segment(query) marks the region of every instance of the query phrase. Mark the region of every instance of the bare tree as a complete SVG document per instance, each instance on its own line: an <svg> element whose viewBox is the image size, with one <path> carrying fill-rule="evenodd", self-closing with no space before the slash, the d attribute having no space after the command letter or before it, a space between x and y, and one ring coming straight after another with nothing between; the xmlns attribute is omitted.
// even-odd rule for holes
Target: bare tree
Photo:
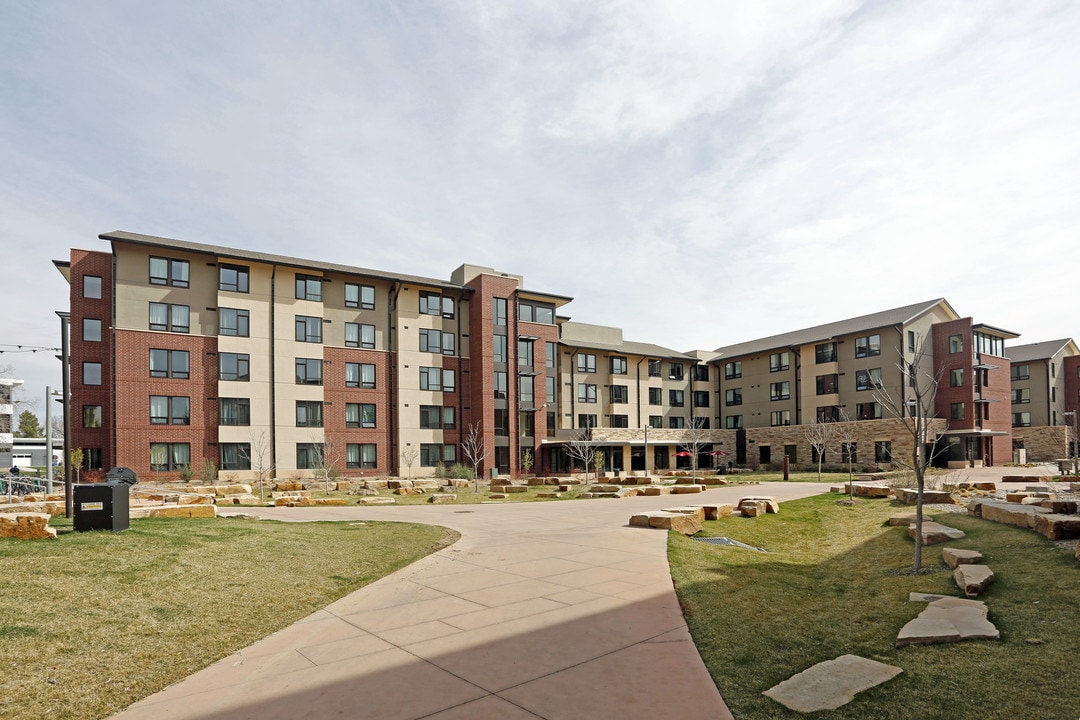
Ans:
<svg viewBox="0 0 1080 720"><path fill-rule="evenodd" d="M331 480L338 476L337 464L339 460L337 449L333 441L326 437L323 442L317 442L317 436L313 436L311 443L314 455L312 465L317 479L321 478L324 485L324 494L329 494Z"/></svg>
<svg viewBox="0 0 1080 720"><path fill-rule="evenodd" d="M923 534L923 503L926 472L933 460L933 454L926 449L935 438L931 437L931 419L936 416L935 399L944 371L944 366L934 367L933 358L929 353L926 338L917 343L911 362L907 361L902 352L896 366L900 371L902 383L907 385L906 399L893 397L884 384L878 381L872 397L900 422L912 439L913 447L910 459L897 456L892 457L893 462L912 471L916 479L916 525L913 569L918 571L922 564Z"/></svg>
<svg viewBox="0 0 1080 720"><path fill-rule="evenodd" d="M685 429L683 435L685 439L679 446L685 452L690 453L692 466L692 473L695 478L698 467L698 459L700 454L709 443L709 432L704 418L690 418L689 424Z"/></svg>
<svg viewBox="0 0 1080 720"><path fill-rule="evenodd" d="M599 446L599 442L593 438L592 427L573 429L567 448L567 452L572 459L580 461L584 467L585 477L588 481L589 467L595 460L595 454Z"/></svg>
<svg viewBox="0 0 1080 720"><path fill-rule="evenodd" d="M530 448L526 448L523 452L521 458L521 466L525 473L526 479L528 478L530 471L534 464L534 459L533 450Z"/></svg>
<svg viewBox="0 0 1080 720"><path fill-rule="evenodd" d="M419 455L418 449L410 444L407 444L405 448L401 451L400 456L401 460L408 467L408 478L411 479L411 468L416 461Z"/></svg>
<svg viewBox="0 0 1080 720"><path fill-rule="evenodd" d="M240 456L247 461L250 469L255 473L259 489L260 501L265 503L264 484L274 471L274 465L270 460L269 444L265 429L250 433L250 443L245 451L243 444L239 452Z"/></svg>
<svg viewBox="0 0 1080 720"><path fill-rule="evenodd" d="M804 437L816 455L817 467L817 481L821 483L822 467L827 446L832 441L836 434L836 423L822 420L819 416L814 422L804 426Z"/></svg>
<svg viewBox="0 0 1080 720"><path fill-rule="evenodd" d="M487 456L487 451L481 430L481 423L477 421L469 424L467 434L461 445L463 454L472 467L474 474L474 489L479 492L479 466Z"/></svg>
<svg viewBox="0 0 1080 720"><path fill-rule="evenodd" d="M856 424L842 407L841 409L839 422L835 424L836 439L841 444L842 458L846 457L849 471L849 481L848 485L849 499L854 499L853 484L853 468L855 460L857 439Z"/></svg>

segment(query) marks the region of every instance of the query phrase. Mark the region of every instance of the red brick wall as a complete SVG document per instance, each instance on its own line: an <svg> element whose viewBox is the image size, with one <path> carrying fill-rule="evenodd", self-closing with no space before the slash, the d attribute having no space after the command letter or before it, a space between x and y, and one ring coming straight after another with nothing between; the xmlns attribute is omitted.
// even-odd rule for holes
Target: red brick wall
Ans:
<svg viewBox="0 0 1080 720"><path fill-rule="evenodd" d="M1062 362L1062 372L1065 374L1064 379L1064 391L1065 395L1063 403L1065 411L1076 412L1080 403L1080 356L1065 356Z"/></svg>
<svg viewBox="0 0 1080 720"><path fill-rule="evenodd" d="M334 452L340 456L339 471L342 475L355 476L362 472L367 475L392 474L394 463L391 452L393 434L391 426L391 406L393 395L391 388L391 357L388 353L362 349L325 347L323 359L329 362L324 371L324 417L325 437L335 448ZM370 403L376 405L376 428L345 428L345 407L347 403ZM376 365L376 388L353 388L345 386L345 365L350 362ZM377 467L368 469L346 467L346 445L353 444L377 444Z"/></svg>
<svg viewBox="0 0 1080 720"><path fill-rule="evenodd" d="M71 400L70 404L72 436L69 443L71 448L99 448L102 452L102 469L108 470L117 465L114 458L114 414L111 408L113 381L112 306L113 300L112 257L109 253L72 249L70 257L71 266L70 305L70 336L69 347ZM102 342L83 342L82 337L82 322L84 318L96 318L102 320ZM102 429L83 428L83 406L101 405L103 409ZM100 362L102 366L102 384L98 386L83 385L83 362ZM83 298L83 279L86 275L102 277L102 297L98 299Z"/></svg>
<svg viewBox="0 0 1080 720"><path fill-rule="evenodd" d="M974 429L975 425L973 353L973 334L971 318L963 318L959 320L936 324L932 328L932 339L935 367L935 371L940 370L941 374L936 397L936 414L948 422L950 430L967 429ZM950 372L954 369L964 369L964 385L958 388L950 387ZM965 406L965 420L952 420L951 415L951 403L963 402ZM958 353L950 353L949 337L961 335L963 343L963 351Z"/></svg>

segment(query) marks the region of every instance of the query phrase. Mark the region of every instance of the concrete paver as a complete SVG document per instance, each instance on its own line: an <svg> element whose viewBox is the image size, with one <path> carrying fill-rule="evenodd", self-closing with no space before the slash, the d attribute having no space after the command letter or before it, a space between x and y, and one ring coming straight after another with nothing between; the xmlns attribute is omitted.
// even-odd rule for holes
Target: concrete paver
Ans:
<svg viewBox="0 0 1080 720"><path fill-rule="evenodd" d="M617 717L629 720L673 716L714 720L731 717L691 640L672 585L666 558L667 532L627 526L631 514L672 504L668 496L547 503L382 507L271 508L252 510L263 517L287 521L338 520L391 520L444 525L463 533L458 542L362 589L115 715L118 720L209 718L325 718L334 716L415 720ZM828 484L772 483L748 487L719 487L693 497L694 502L733 502L748 494L770 494L784 501L828 491Z"/></svg>

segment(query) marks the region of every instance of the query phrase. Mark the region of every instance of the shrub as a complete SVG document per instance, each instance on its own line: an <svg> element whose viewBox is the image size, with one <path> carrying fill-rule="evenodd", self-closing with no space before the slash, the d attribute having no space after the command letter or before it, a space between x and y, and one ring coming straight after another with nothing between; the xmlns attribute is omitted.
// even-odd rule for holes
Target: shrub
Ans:
<svg viewBox="0 0 1080 720"><path fill-rule="evenodd" d="M443 468L446 477L452 479L457 479L474 480L475 478L473 467L459 463L452 465L449 469Z"/></svg>

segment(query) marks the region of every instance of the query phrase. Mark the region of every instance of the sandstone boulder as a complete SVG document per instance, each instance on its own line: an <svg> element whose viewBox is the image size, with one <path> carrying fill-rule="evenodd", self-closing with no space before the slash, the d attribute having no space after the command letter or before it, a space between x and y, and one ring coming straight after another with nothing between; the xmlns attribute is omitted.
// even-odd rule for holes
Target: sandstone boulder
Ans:
<svg viewBox="0 0 1080 720"><path fill-rule="evenodd" d="M153 518L193 518L216 517L216 506L212 505L180 505L155 508L149 508L148 517Z"/></svg>
<svg viewBox="0 0 1080 720"><path fill-rule="evenodd" d="M930 522L924 521L922 531L923 543L926 545L937 544L965 537L965 533L955 528L949 527L936 522ZM914 523L908 526L908 536L914 539L916 535L916 527Z"/></svg>
<svg viewBox="0 0 1080 720"><path fill-rule="evenodd" d="M982 554L978 551L946 547L942 551L943 560L949 567L955 569L958 565L965 564L979 564L983 562L984 558Z"/></svg>
<svg viewBox="0 0 1080 720"><path fill-rule="evenodd" d="M650 527L661 529L672 530L687 535L693 535L701 531L702 527L701 522L694 516L678 513L655 513L649 519Z"/></svg>
<svg viewBox="0 0 1080 720"><path fill-rule="evenodd" d="M694 494L704 492L706 488L702 485L698 484L691 484L687 485L677 485L671 486L671 494Z"/></svg>
<svg viewBox="0 0 1080 720"><path fill-rule="evenodd" d="M980 564L965 564L957 566L952 576L958 587L962 590L968 598L975 598L985 590L994 580L994 573L988 566Z"/></svg>
<svg viewBox="0 0 1080 720"><path fill-rule="evenodd" d="M742 500L739 505L739 509L743 516L748 517L756 517L767 513L767 503L763 500Z"/></svg>
<svg viewBox="0 0 1080 720"><path fill-rule="evenodd" d="M508 494L519 493L527 493L529 489L525 486L514 486L506 486L502 488L502 492Z"/></svg>
<svg viewBox="0 0 1080 720"><path fill-rule="evenodd" d="M862 497L881 498L890 497L893 493L892 488L883 485L871 484L862 484L856 483L852 484L853 490L852 494Z"/></svg>
<svg viewBox="0 0 1080 720"><path fill-rule="evenodd" d="M1000 634L996 627L988 620L988 610L983 602L958 598L946 598L932 601L918 616L903 627L897 637L896 646L900 647L913 644L929 644L978 639L999 639Z"/></svg>
<svg viewBox="0 0 1080 720"><path fill-rule="evenodd" d="M21 513L10 513L0 514L0 537L23 540L38 539L54 539L57 534L56 529L47 526L51 516L46 513L25 512Z"/></svg>
<svg viewBox="0 0 1080 720"><path fill-rule="evenodd" d="M540 491L535 495L539 498L560 498L562 495L562 493L558 491Z"/></svg>
<svg viewBox="0 0 1080 720"><path fill-rule="evenodd" d="M508 494L499 492L491 492L488 497L491 499L504 499L508 498Z"/></svg>
<svg viewBox="0 0 1080 720"><path fill-rule="evenodd" d="M643 488L642 494L646 496L656 496L672 494L672 486L667 486L654 485Z"/></svg>
<svg viewBox="0 0 1080 720"><path fill-rule="evenodd" d="M714 521L724 517L729 517L733 514L734 506L728 503L721 503L717 504L706 504L701 506L706 520Z"/></svg>
<svg viewBox="0 0 1080 720"><path fill-rule="evenodd" d="M1044 514L1034 517L1034 530L1050 540L1067 540L1080 538L1080 516L1076 515L1050 514Z"/></svg>
<svg viewBox="0 0 1080 720"><path fill-rule="evenodd" d="M768 513L779 513L779 502L775 496L748 496L741 499L737 506L740 510L744 503L753 502L765 502L765 511Z"/></svg>
<svg viewBox="0 0 1080 720"><path fill-rule="evenodd" d="M706 518L704 508L700 506L680 506L676 507L664 508L663 511L670 513L680 513L694 516L702 523Z"/></svg>
<svg viewBox="0 0 1080 720"><path fill-rule="evenodd" d="M894 514L888 519L887 524L889 526L907 527L916 521L916 512L912 511ZM923 522L932 521L933 517L923 513Z"/></svg>
<svg viewBox="0 0 1080 720"><path fill-rule="evenodd" d="M923 500L924 504L956 504L950 492L923 489ZM913 505L917 503L918 491L915 489L904 488L896 491L897 498L906 504Z"/></svg>
<svg viewBox="0 0 1080 720"><path fill-rule="evenodd" d="M368 496L366 497L361 497L357 502L358 505L383 505L396 504L396 499L389 497L374 497Z"/></svg>
<svg viewBox="0 0 1080 720"><path fill-rule="evenodd" d="M413 481L408 479L392 479L387 481L387 485L389 489L394 489L409 488L413 487Z"/></svg>
<svg viewBox="0 0 1080 720"><path fill-rule="evenodd" d="M395 488L393 492L398 495L419 495L425 493L425 489L409 486L400 486Z"/></svg>
<svg viewBox="0 0 1080 720"><path fill-rule="evenodd" d="M452 493L440 493L431 495L428 499L428 503L439 504L445 504L457 502L457 495Z"/></svg>
<svg viewBox="0 0 1080 720"><path fill-rule="evenodd" d="M364 480L364 486L365 488L378 490L383 489L388 489L389 485L389 480Z"/></svg>
<svg viewBox="0 0 1080 720"><path fill-rule="evenodd" d="M313 503L317 506L343 506L347 505L347 500L344 498L339 498L335 497L329 498L315 498Z"/></svg>
<svg viewBox="0 0 1080 720"><path fill-rule="evenodd" d="M1032 505L1024 505L993 500L983 500L980 505L980 514L984 519L1025 528L1034 528L1036 515L1045 514L1049 512L1044 508Z"/></svg>

